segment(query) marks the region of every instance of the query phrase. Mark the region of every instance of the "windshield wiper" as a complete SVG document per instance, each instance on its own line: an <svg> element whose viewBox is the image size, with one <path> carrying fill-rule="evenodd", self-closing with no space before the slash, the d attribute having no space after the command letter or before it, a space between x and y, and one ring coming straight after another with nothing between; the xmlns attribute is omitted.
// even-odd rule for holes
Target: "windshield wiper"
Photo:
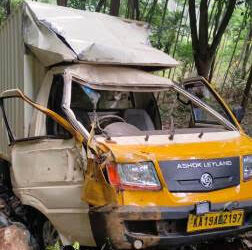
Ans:
<svg viewBox="0 0 252 250"><path fill-rule="evenodd" d="M201 139L202 138L204 134L203 131L201 131L198 137Z"/></svg>
<svg viewBox="0 0 252 250"><path fill-rule="evenodd" d="M168 136L169 140L173 140L174 138L175 133L174 120L172 114L171 116L170 129L169 134L169 138Z"/></svg>

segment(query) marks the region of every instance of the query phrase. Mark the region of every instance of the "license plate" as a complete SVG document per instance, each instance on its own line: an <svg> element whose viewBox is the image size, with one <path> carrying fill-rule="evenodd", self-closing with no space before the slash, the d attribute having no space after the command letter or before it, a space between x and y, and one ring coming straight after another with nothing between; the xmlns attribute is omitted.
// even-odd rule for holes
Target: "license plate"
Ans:
<svg viewBox="0 0 252 250"><path fill-rule="evenodd" d="M187 232L191 232L198 231L214 229L220 228L229 227L241 226L243 223L244 215L244 211L242 210L232 210L234 211L224 212L212 212L201 215L198 215L190 214L188 219L187 228Z"/></svg>

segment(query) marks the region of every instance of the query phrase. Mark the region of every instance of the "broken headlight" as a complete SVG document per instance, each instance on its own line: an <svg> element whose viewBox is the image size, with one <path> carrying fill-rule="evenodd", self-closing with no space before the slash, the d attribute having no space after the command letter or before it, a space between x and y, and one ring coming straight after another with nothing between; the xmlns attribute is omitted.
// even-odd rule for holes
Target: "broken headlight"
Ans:
<svg viewBox="0 0 252 250"><path fill-rule="evenodd" d="M243 179L246 180L251 179L252 177L252 155L246 155L248 156L243 156Z"/></svg>
<svg viewBox="0 0 252 250"><path fill-rule="evenodd" d="M109 179L110 179L111 184L127 189L147 189L156 190L160 189L160 182L158 177L153 163L151 162L139 162L141 163L137 163L131 164L132 163L122 164L112 165L108 166Z"/></svg>

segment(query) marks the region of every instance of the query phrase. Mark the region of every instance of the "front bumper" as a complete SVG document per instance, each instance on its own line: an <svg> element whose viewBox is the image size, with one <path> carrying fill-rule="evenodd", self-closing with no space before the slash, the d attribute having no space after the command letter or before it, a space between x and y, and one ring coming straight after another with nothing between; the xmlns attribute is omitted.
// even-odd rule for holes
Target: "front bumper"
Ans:
<svg viewBox="0 0 252 250"><path fill-rule="evenodd" d="M93 234L97 244L97 246L102 246L106 243L117 249L132 249L135 241L140 240L143 244L142 248L161 246L179 246L202 242L220 237L230 237L237 236L241 233L252 230L252 201L248 201L244 202L224 203L211 204L211 211L238 209L244 209L245 213L245 218L243 226L232 228L212 230L208 231L193 233L186 233L186 227L187 219L189 214L195 211L195 206L171 207L164 207L150 206L146 207L132 206L105 206L101 208L90 208L90 220Z"/></svg>

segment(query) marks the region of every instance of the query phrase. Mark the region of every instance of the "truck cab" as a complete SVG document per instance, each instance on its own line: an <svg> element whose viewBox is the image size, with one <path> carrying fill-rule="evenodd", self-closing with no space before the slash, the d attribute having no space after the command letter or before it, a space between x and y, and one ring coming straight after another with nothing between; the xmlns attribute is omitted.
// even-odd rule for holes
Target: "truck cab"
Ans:
<svg viewBox="0 0 252 250"><path fill-rule="evenodd" d="M249 191L252 187L252 139L245 134L238 121L242 118L242 110L236 110L236 117L207 80L198 76L179 83L160 76L160 70L168 70L177 66L178 62L165 53L152 47L148 37L148 24L98 13L71 9L32 1L25 1L8 19L0 30L0 65L0 84L1 90L0 101L2 124L0 146L0 196L8 211L12 211L11 218L6 215L7 224L22 223L36 242L34 249L45 249L59 241L66 246L78 241L81 246L120 249L141 249L192 245L221 238L239 237L241 233L252 230L252 195Z"/></svg>
<svg viewBox="0 0 252 250"><path fill-rule="evenodd" d="M140 70L127 67L101 66L83 64L53 68L48 73L38 95L37 102L33 102L19 90L8 90L1 94L1 105L10 142L11 158L11 175L13 190L24 206L34 207L44 215L57 231L61 239L65 244L77 241L84 246L102 246L110 244L117 249L138 249L163 246L177 246L186 245L222 237L236 236L252 229L251 215L252 199L249 191L251 184L252 141L243 131L232 113L224 102L204 78L195 78L185 81L179 85L167 79ZM12 101L15 97L34 108L30 124L29 137L16 139L5 111L6 102ZM160 94L164 95L167 101L165 111L156 98Z"/></svg>

